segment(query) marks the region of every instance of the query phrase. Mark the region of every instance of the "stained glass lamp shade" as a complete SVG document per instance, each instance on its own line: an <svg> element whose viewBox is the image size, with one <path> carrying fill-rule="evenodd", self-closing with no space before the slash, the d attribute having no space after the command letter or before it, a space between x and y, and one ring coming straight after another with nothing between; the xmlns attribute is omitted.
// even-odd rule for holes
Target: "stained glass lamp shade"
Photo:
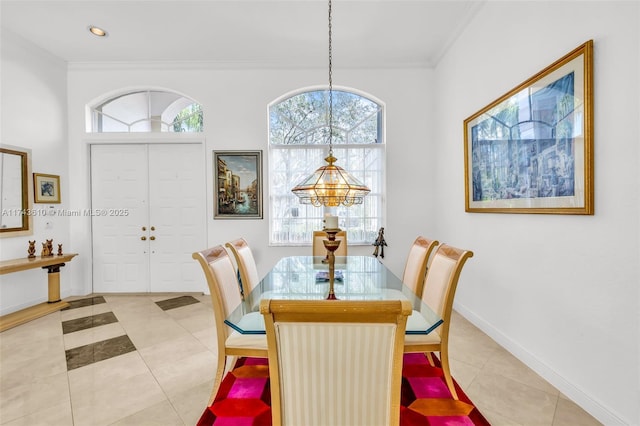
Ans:
<svg viewBox="0 0 640 426"><path fill-rule="evenodd" d="M363 184L344 169L333 164L337 160L330 151L330 155L324 159L328 164L317 169L312 175L308 177L291 190L299 199L300 203L305 204L310 204L316 206L323 206L334 207L340 205L350 206L354 204L361 204L364 198L371 190Z"/></svg>

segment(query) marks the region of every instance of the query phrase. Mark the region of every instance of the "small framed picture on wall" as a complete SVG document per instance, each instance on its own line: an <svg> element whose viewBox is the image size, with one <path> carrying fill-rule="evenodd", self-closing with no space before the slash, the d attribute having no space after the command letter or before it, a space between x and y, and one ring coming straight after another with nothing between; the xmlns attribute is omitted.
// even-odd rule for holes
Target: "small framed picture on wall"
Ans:
<svg viewBox="0 0 640 426"><path fill-rule="evenodd" d="M33 173L34 191L34 203L48 203L52 204L61 203L60 188L60 177L56 175Z"/></svg>

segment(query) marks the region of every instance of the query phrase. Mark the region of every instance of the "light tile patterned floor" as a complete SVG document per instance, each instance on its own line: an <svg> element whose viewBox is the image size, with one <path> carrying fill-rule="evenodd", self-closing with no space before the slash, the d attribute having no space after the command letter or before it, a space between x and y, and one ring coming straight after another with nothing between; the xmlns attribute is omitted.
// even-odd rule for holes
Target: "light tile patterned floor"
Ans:
<svg viewBox="0 0 640 426"><path fill-rule="evenodd" d="M209 397L215 370L215 338L210 299L207 295L154 294L150 295L108 295L78 298L72 309L61 311L0 333L0 425L25 425L79 426L100 425L194 425L204 409ZM492 425L587 426L600 424L462 317L455 313L452 328L451 346L453 375Z"/></svg>

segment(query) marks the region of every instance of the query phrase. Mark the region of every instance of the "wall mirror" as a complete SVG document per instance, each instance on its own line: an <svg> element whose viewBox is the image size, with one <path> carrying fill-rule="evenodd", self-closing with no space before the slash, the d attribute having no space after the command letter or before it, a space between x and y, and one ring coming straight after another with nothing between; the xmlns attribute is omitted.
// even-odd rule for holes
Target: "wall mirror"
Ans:
<svg viewBox="0 0 640 426"><path fill-rule="evenodd" d="M0 219L0 237L28 235L33 233L32 222L32 216L26 213L31 210L31 186L29 180L31 173L31 151L27 149L5 145L0 145L0 175L2 179L0 185L0 208L2 212Z"/></svg>

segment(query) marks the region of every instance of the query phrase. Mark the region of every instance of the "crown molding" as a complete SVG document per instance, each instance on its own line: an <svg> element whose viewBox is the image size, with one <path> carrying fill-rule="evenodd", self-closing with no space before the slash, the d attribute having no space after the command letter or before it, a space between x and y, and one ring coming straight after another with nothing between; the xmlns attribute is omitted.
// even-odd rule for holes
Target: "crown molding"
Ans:
<svg viewBox="0 0 640 426"><path fill-rule="evenodd" d="M150 61L122 62L106 61L104 62L67 62L67 68L71 71L96 71L161 70L165 71L176 70L240 70L263 69L284 69L288 70L303 69L325 69L327 65L323 63L313 64L302 64L291 61L266 62L262 61L236 61L230 62L208 61ZM373 64L343 64L338 68L345 69L425 69L432 68L433 64L427 61L422 62Z"/></svg>

